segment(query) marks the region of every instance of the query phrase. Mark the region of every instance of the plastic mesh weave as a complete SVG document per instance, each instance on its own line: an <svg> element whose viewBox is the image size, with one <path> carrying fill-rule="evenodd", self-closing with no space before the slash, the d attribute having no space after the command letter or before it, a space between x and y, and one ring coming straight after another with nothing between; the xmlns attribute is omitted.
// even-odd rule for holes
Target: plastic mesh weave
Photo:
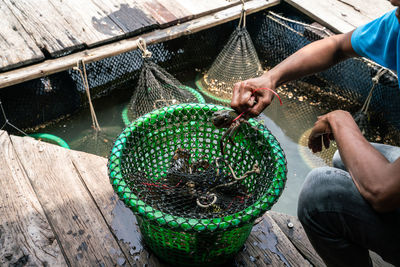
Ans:
<svg viewBox="0 0 400 267"><path fill-rule="evenodd" d="M231 35L227 43L203 77L198 77L196 83L201 92L210 98L223 103L229 103L232 96L234 84L240 81L259 76L263 73L262 67L249 33L244 24L243 26L239 25ZM242 12L242 19L245 20L245 16Z"/></svg>
<svg viewBox="0 0 400 267"><path fill-rule="evenodd" d="M109 175L115 190L130 208L136 212L142 221L141 229L145 239L151 248L161 257L170 254L175 255L165 260L179 263L220 262L229 257L239 249L248 236L252 223L276 202L284 187L287 173L285 156L279 144L272 134L261 124L253 120L241 127L231 143L227 144L223 158L218 144L226 129L218 129L211 123L211 117L216 111L227 109L221 106L206 104L183 104L168 107L154 111L141 117L126 128L116 141L109 160ZM228 165L232 167L238 177L253 169L256 163L261 171L249 175L242 180L235 182ZM204 204L211 200L206 197L208 191L216 194L217 201L207 207L198 206L197 200ZM240 230L233 229L237 227L244 228ZM233 239L234 232L238 237Z"/></svg>

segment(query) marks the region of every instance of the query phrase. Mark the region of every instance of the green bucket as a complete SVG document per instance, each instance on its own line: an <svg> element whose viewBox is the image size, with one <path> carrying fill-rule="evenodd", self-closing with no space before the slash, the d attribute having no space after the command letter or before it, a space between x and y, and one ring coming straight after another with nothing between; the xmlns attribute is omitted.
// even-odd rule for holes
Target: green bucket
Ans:
<svg viewBox="0 0 400 267"><path fill-rule="evenodd" d="M226 129L218 129L211 123L211 116L215 111L229 109L223 106L208 104L179 104L156 110L137 119L126 128L117 139L112 150L108 164L109 177L114 189L127 206L136 214L143 239L155 254L171 264L183 266L210 266L224 263L240 250L250 233L255 219L261 216L275 204L281 194L285 185L287 171L285 155L278 142L266 127L253 119L249 119L250 125L243 126L233 140L235 142L226 146L224 157L239 175L250 170L256 161L260 169L259 174L251 175L241 181L242 185L246 187L251 197L245 202L245 206L235 205L232 213L221 212L199 215L195 213L176 214L172 209L167 212L149 200L151 194L146 190L139 190L140 182L133 183L130 177L134 174L141 177L147 184L156 184L159 188L169 169L176 150L181 148L191 152L194 160L205 160L211 162L223 156L218 144Z"/></svg>

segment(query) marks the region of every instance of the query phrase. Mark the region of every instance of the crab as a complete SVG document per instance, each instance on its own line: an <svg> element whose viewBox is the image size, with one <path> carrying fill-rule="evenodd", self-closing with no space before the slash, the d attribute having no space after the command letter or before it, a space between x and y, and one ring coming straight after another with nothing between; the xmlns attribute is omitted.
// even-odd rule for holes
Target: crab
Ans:
<svg viewBox="0 0 400 267"><path fill-rule="evenodd" d="M238 113L233 110L220 110L213 113L211 120L214 126L219 129L223 128L227 128L227 129L221 138L219 142L220 144L221 154L224 155L225 149L227 144L227 140L234 144L233 140L240 128L244 124L248 124L249 126L254 128L247 120L241 117Z"/></svg>

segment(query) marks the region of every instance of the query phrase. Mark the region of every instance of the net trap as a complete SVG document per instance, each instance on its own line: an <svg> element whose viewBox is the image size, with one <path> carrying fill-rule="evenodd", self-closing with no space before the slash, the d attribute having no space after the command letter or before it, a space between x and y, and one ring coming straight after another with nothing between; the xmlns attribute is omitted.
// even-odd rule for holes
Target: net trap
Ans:
<svg viewBox="0 0 400 267"><path fill-rule="evenodd" d="M199 90L208 98L218 102L218 103L229 104L232 97L233 89L235 83L259 76L263 73L263 70L250 35L246 28L246 12L244 6L244 1L242 1L242 10L240 19L238 25L231 35L228 41L211 66L209 70L205 72L203 76L199 75L196 79L196 84Z"/></svg>
<svg viewBox="0 0 400 267"><path fill-rule="evenodd" d="M128 106L123 110L122 115L123 120L126 126L135 119L155 109L175 104L184 103L204 103L204 99L196 90L182 84L174 77L160 66L155 63L151 60L152 54L147 48L145 41L141 38L138 39L138 47L142 52L143 64L140 70L139 76L137 80L136 86Z"/></svg>
<svg viewBox="0 0 400 267"><path fill-rule="evenodd" d="M193 103L174 105L158 109L139 118L124 130L115 143L108 164L110 178L114 188L120 197L136 214L144 241L160 257L170 263L181 265L221 264L238 252L248 237L255 219L271 208L281 194L285 184L287 171L285 155L277 140L263 125L252 119L247 123L241 125L238 131L229 137L230 141L224 140L226 129L217 124L219 116L234 111L218 105Z"/></svg>

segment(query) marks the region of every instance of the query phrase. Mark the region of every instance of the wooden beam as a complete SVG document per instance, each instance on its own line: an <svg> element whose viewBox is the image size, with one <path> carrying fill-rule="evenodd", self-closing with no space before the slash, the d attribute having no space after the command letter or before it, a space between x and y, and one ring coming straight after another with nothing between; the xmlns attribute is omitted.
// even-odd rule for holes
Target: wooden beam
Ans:
<svg viewBox="0 0 400 267"><path fill-rule="evenodd" d="M0 266L67 266L61 249L58 243L56 235L53 231L48 221L41 205L19 160L10 140L10 138L7 132L0 130L0 189L1 187L0 200Z"/></svg>
<svg viewBox="0 0 400 267"><path fill-rule="evenodd" d="M9 86L69 69L75 66L78 60L83 60L87 63L92 62L133 50L137 48L137 41L138 37L131 38L96 48L86 50L81 52L51 60L47 60L41 63L0 74L0 88ZM220 11L213 14L168 28L151 32L141 36L149 44L161 42L176 38L203 30L235 19L239 17L241 12L241 6L239 5ZM253 0L246 3L245 8L249 14L262 10L280 3L280 0Z"/></svg>

